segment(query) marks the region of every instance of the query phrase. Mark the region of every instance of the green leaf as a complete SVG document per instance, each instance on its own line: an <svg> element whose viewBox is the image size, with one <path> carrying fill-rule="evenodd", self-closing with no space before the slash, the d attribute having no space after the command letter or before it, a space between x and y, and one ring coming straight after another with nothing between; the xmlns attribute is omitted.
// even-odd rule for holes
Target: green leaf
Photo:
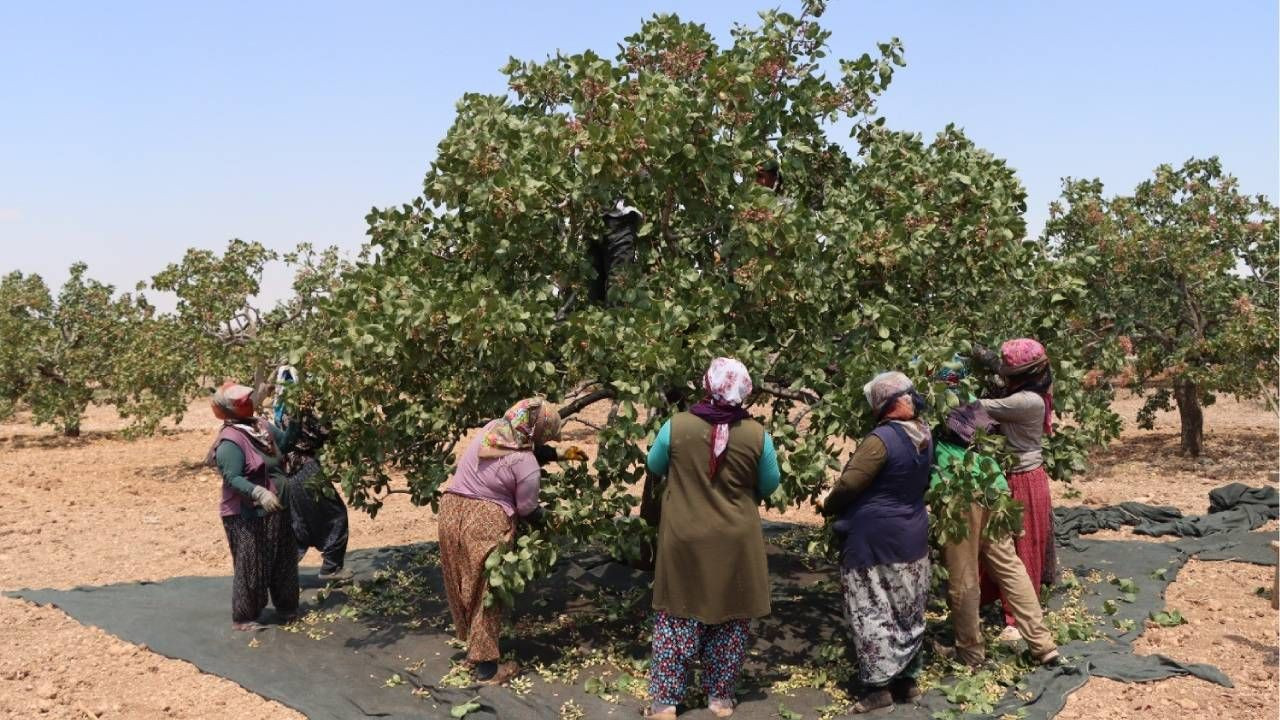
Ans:
<svg viewBox="0 0 1280 720"><path fill-rule="evenodd" d="M451 706L450 715L453 718L463 718L472 713L481 709L482 705L478 696L469 701Z"/></svg>
<svg viewBox="0 0 1280 720"><path fill-rule="evenodd" d="M804 720L804 716L800 713L789 709L780 703L778 707L777 717L783 720Z"/></svg>

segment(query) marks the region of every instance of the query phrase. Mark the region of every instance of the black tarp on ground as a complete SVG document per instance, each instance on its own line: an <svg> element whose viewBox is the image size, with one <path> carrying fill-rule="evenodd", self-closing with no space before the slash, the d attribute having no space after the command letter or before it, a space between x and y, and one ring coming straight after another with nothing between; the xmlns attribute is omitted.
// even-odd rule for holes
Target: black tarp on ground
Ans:
<svg viewBox="0 0 1280 720"><path fill-rule="evenodd" d="M383 585L394 585L397 577L424 591L409 599L375 594L379 583L362 583L364 590L304 591L304 609L327 619L288 632L278 627L253 635L231 632L228 618L229 578L187 577L152 583L122 584L73 590L25 590L9 594L58 607L85 623L201 668L301 711L312 719L448 717L451 706L478 697L483 705L471 718L559 718L562 703L575 701L587 718L633 717L641 700L622 694L615 705L586 692L587 668L572 685L545 681L532 670L530 688L522 695L508 688L446 688L441 681L461 654L450 643L438 568L432 566L433 546L423 545L351 552L349 564L363 581L379 570ZM1094 675L1141 683L1184 673L1229 686L1229 681L1212 666L1184 665L1162 656L1141 657L1130 653L1147 615L1162 608L1164 588L1174 579L1188 554L1173 543L1077 541L1058 555L1062 569L1070 569L1084 583L1083 604L1097 617L1101 638L1063 646L1068 665L1056 669L1036 669L1022 679L1023 690L1011 690L994 710L995 716L1023 709L1027 718L1051 718L1062 708L1067 695ZM504 639L528 667L552 662L573 644L588 651L613 645L624 659L643 660L648 576L599 556L580 555L562 562L550 578L524 594L514 618L521 628L518 639ZM772 683L790 677L789 667L823 668L818 651L826 643L844 640L835 569L769 545L769 560L774 585L773 615L755 625L756 640L747 666L747 689L735 717L754 720L776 717L780 703L810 719L831 700L825 693L803 688L792 695L770 694ZM933 689L919 703L895 708L894 718L929 718L934 712L952 708L942 693ZM337 614L365 593L366 605L387 612L350 620ZM1137 590L1126 603L1121 587L1109 580L1130 578ZM704 708L683 713L689 719L712 717ZM563 618L579 618L567 631ZM1061 596L1050 600L1050 607L1061 606ZM772 538L786 526L771 526ZM368 605L370 587L378 601Z"/></svg>
<svg viewBox="0 0 1280 720"><path fill-rule="evenodd" d="M1277 554L1270 546L1275 534L1248 532L1280 516L1280 496L1275 487L1249 487L1239 482L1213 489L1209 494L1209 513L1198 516L1184 516L1178 508L1131 502L1097 508L1080 506L1055 508L1055 534L1058 545L1072 545L1080 535L1092 534L1104 529L1114 530L1124 526L1133 526L1135 534L1155 537L1171 535L1183 538L1173 543L1187 553L1196 555L1203 560L1230 560L1265 565L1277 565Z"/></svg>

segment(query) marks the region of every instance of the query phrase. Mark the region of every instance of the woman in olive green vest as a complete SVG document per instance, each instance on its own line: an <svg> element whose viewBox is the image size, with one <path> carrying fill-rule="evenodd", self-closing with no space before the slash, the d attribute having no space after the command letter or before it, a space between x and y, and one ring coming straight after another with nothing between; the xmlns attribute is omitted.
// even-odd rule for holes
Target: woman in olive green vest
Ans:
<svg viewBox="0 0 1280 720"><path fill-rule="evenodd" d="M726 718L733 713L734 691L749 642L749 620L768 615L770 592L758 504L778 487L780 474L771 436L742 408L753 387L746 368L735 359L716 358L704 377L705 400L665 423L648 451L647 467L653 475L666 476L658 534L653 603L655 613L650 678L651 703L645 717L666 720L676 717L676 707L683 699L687 666L700 656L703 682L713 714Z"/></svg>

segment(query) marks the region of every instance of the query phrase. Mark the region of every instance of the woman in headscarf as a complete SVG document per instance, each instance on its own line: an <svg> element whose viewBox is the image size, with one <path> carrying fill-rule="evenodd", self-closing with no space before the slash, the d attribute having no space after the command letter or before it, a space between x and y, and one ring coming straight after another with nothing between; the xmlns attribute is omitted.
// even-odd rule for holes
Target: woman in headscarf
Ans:
<svg viewBox="0 0 1280 720"><path fill-rule="evenodd" d="M1007 391L1004 397L981 399L981 405L998 424L1007 446L1015 455L1015 464L1008 476L1011 496L1023 505L1023 532L1015 540L1015 548L1035 588L1053 584L1056 574L1056 555L1054 547L1052 505L1048 476L1043 466L1042 439L1052 433L1053 404L1051 371L1047 354L1042 344L1030 337L1006 341L1001 347L999 370ZM1016 644L1021 638L1013 611L1007 598L1002 597L1006 627L1001 636L1002 643ZM993 587L987 583L987 596L994 596Z"/></svg>
<svg viewBox="0 0 1280 720"><path fill-rule="evenodd" d="M234 630L253 631L264 628L257 621L269 598L281 620L288 623L296 614L299 602L298 555L288 511L281 494L286 482L282 464L283 455L292 448L297 433L286 433L264 419L255 417L252 389L229 381L215 392L211 402L213 414L224 422L206 458L207 463L218 468L223 479L220 512L233 560L232 617Z"/></svg>
<svg viewBox="0 0 1280 720"><path fill-rule="evenodd" d="M1006 478L993 458L974 452L976 463L968 465L964 462L979 432L993 433L997 425L979 403L971 402L955 408L935 430L935 462L931 477L931 487L948 490L942 497L958 503L969 497L972 501L959 509L968 525L967 537L943 546L943 557L948 573L948 605L955 636L955 653L962 662L976 668L986 659L979 615L982 569L998 585L1035 659L1042 664L1054 664L1059 658L1059 653L1048 629L1035 591L1009 537L989 538L986 530L990 512L989 502L1009 493ZM950 393L968 373L967 366L952 362L939 372L937 377L951 386ZM984 487L981 481L984 469L994 474L989 485ZM944 508L934 507L935 515L944 512Z"/></svg>
<svg viewBox="0 0 1280 720"><path fill-rule="evenodd" d="M293 448L284 457L284 470L289 478L283 491L290 509L291 523L297 543L299 563L311 547L321 552L322 564L317 577L324 582L339 582L350 580L353 574L344 567L349 535L347 506L325 478L317 456L329 436L329 428L309 409L301 409L294 415L287 414L283 390L298 381L298 371L290 366L281 366L276 373L277 396L275 406L275 422L278 427L296 430L298 436Z"/></svg>
<svg viewBox="0 0 1280 720"><path fill-rule="evenodd" d="M686 670L698 659L711 712L721 718L733 713L735 689L750 640L750 620L768 615L770 592L758 504L779 486L780 473L771 435L742 406L753 389L748 370L734 358L716 358L704 375L705 398L688 411L675 415L662 426L647 455L647 468L654 476L665 476L658 532L652 606L655 611L647 718L673 719L685 692Z"/></svg>
<svg viewBox="0 0 1280 720"><path fill-rule="evenodd" d="M485 559L498 545L514 538L516 520L536 521L543 513L538 501L541 470L535 449L541 452L545 443L559 439L561 420L557 407L537 397L516 402L502 417L489 422L465 449L439 503L439 543L446 593L457 637L467 644L467 660L476 679L485 684L500 684L512 678L520 668L514 663L498 664L502 609L497 603L485 608L484 601L487 590Z"/></svg>
<svg viewBox="0 0 1280 720"><path fill-rule="evenodd" d="M857 446L837 482L822 504L823 514L836 518L832 528L841 540L841 571L845 617L851 629L861 687L853 712L861 713L913 700L921 694L915 679L922 665L920 654L925 630L925 606L930 583L928 548L928 518L924 497L928 486L933 454L931 433L920 417L925 405L909 378L900 372L887 372L876 376L862 388L877 425Z"/></svg>

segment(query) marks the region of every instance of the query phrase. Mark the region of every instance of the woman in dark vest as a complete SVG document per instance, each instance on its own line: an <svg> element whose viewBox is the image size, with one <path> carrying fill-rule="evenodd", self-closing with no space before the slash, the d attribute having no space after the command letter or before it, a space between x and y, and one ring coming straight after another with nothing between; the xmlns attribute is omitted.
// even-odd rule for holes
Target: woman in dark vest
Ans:
<svg viewBox="0 0 1280 720"><path fill-rule="evenodd" d="M753 389L746 367L734 359L716 358L704 376L705 400L666 422L651 445L646 464L653 475L666 476L659 527L653 595L654 623L648 718L673 719L684 695L686 672L692 662L699 659L710 711L720 718L733 714L735 688L750 640L749 620L768 615L770 591L758 504L779 485L780 473L771 437L761 424L753 420L742 405Z"/></svg>
<svg viewBox="0 0 1280 720"><path fill-rule="evenodd" d="M851 630L862 690L853 712L860 713L892 705L894 701L909 702L920 695L915 678L921 667L920 653L925 629L925 606L930 583L928 551L928 519L924 496L929 484L933 453L931 433L919 416L925 404L908 377L898 371L879 374L863 388L877 424L873 432L861 441L823 504L823 514L837 518L832 528L841 540L841 569L845 616Z"/></svg>
<svg viewBox="0 0 1280 720"><path fill-rule="evenodd" d="M298 555L288 509L282 500L286 479L282 466L283 454L291 450L298 433L286 433L255 414L251 388L228 381L215 393L212 400L213 414L224 422L205 460L219 470L223 480L220 512L233 560L232 617L234 630L251 631L263 629L257 620L269 597L281 620L288 622L296 615L299 602Z"/></svg>

